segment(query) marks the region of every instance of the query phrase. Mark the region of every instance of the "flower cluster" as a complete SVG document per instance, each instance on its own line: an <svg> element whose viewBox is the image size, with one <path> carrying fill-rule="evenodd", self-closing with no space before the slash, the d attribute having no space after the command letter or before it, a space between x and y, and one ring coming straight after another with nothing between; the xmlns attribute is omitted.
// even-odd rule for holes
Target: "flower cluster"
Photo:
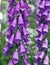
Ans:
<svg viewBox="0 0 50 65"><path fill-rule="evenodd" d="M48 26L50 22L50 0L39 0L38 10L37 15L37 21L36 22L38 26L37 30L38 34L35 39L37 44L36 48L38 51L34 57L35 59L34 65L42 65L40 64L45 65L49 65L49 59L47 55L48 45L47 34L48 36Z"/></svg>
<svg viewBox="0 0 50 65"><path fill-rule="evenodd" d="M28 54L29 51L27 47L25 47L25 43L26 45L29 43L26 43L30 40L28 40L29 34L26 28L28 28L30 25L29 21L28 23L28 18L30 14L29 13L30 8L26 2L23 1L25 0L20 0L20 2L19 2L15 0L8 0L9 4L8 9L8 23L7 21L9 28L7 30L6 34L7 42L6 40L6 45L4 49L4 52L3 52L5 56L8 56L12 46L16 46L17 48L14 53L11 60L9 61L8 65L13 65L18 63L20 58L19 57L19 52L20 54L23 58L24 62L24 65L30 65L29 61L28 63L28 58L24 55Z"/></svg>

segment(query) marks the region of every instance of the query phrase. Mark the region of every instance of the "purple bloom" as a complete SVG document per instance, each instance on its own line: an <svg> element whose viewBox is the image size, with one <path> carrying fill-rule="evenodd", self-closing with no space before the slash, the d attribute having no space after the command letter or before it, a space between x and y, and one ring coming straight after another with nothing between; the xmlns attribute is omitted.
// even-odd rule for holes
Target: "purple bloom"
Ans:
<svg viewBox="0 0 50 65"><path fill-rule="evenodd" d="M20 0L20 5L23 9L25 6L24 0Z"/></svg>
<svg viewBox="0 0 50 65"><path fill-rule="evenodd" d="M45 65L49 65L49 57L47 56L45 56L43 64Z"/></svg>
<svg viewBox="0 0 50 65"><path fill-rule="evenodd" d="M11 59L8 64L9 65L14 65Z"/></svg>
<svg viewBox="0 0 50 65"><path fill-rule="evenodd" d="M18 30L16 33L15 40L18 44L21 40L21 32Z"/></svg>
<svg viewBox="0 0 50 65"><path fill-rule="evenodd" d="M20 15L18 19L18 27L24 26L24 21L22 15Z"/></svg>
<svg viewBox="0 0 50 65"><path fill-rule="evenodd" d="M46 51L48 48L48 40L46 38L43 42L42 47L42 49Z"/></svg>
<svg viewBox="0 0 50 65"><path fill-rule="evenodd" d="M11 24L12 28L14 28L15 30L17 23L16 17L12 22Z"/></svg>
<svg viewBox="0 0 50 65"><path fill-rule="evenodd" d="M29 14L27 10L25 8L24 12L24 16L27 17L29 16Z"/></svg>
<svg viewBox="0 0 50 65"><path fill-rule="evenodd" d="M22 28L22 29L24 36L24 37L28 37L29 34L28 33L25 27Z"/></svg>
<svg viewBox="0 0 50 65"><path fill-rule="evenodd" d="M5 47L3 52L5 56L9 56L8 55L10 51L10 45L9 47L8 42Z"/></svg>
<svg viewBox="0 0 50 65"><path fill-rule="evenodd" d="M26 52L26 51L25 47L23 43L20 43L20 53L22 57Z"/></svg>
<svg viewBox="0 0 50 65"><path fill-rule="evenodd" d="M43 34L47 34L48 32L48 25L46 23L43 27Z"/></svg>
<svg viewBox="0 0 50 65"><path fill-rule="evenodd" d="M41 33L43 28L43 24L41 22L38 26L37 30L40 34Z"/></svg>
<svg viewBox="0 0 50 65"><path fill-rule="evenodd" d="M14 64L18 63L19 60L18 55L18 50L16 49L13 55L12 60L12 61Z"/></svg>
<svg viewBox="0 0 50 65"><path fill-rule="evenodd" d="M10 38L8 40L9 45L12 46L14 45L14 34L12 34Z"/></svg>
<svg viewBox="0 0 50 65"><path fill-rule="evenodd" d="M8 16L13 17L14 16L14 12L15 10L16 9L12 8L8 15Z"/></svg>
<svg viewBox="0 0 50 65"><path fill-rule="evenodd" d="M18 2L15 9L15 11L19 13L20 11L20 4Z"/></svg>
<svg viewBox="0 0 50 65"><path fill-rule="evenodd" d="M30 65L30 64L27 59L28 58L24 58L24 65Z"/></svg>

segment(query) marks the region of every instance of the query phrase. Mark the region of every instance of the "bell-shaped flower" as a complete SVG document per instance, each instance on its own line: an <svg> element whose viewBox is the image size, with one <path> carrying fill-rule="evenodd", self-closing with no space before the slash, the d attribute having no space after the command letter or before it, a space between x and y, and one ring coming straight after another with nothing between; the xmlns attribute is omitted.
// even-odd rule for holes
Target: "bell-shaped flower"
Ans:
<svg viewBox="0 0 50 65"><path fill-rule="evenodd" d="M35 39L37 43L42 42L43 38L43 34L41 34L37 36L36 37Z"/></svg>
<svg viewBox="0 0 50 65"><path fill-rule="evenodd" d="M30 5L29 7L28 3L25 3L25 7L28 12L30 9Z"/></svg>
<svg viewBox="0 0 50 65"><path fill-rule="evenodd" d="M43 51L46 51L48 48L48 40L46 38L43 42L42 47Z"/></svg>
<svg viewBox="0 0 50 65"><path fill-rule="evenodd" d="M48 22L50 22L50 13L48 13L46 20Z"/></svg>
<svg viewBox="0 0 50 65"><path fill-rule="evenodd" d="M39 59L40 63L43 59L45 55L45 52L44 51L40 51Z"/></svg>
<svg viewBox="0 0 50 65"><path fill-rule="evenodd" d="M26 58L24 58L24 65L30 65L30 64Z"/></svg>
<svg viewBox="0 0 50 65"><path fill-rule="evenodd" d="M24 0L20 0L20 5L23 9L25 7L25 3Z"/></svg>
<svg viewBox="0 0 50 65"><path fill-rule="evenodd" d="M46 8L50 8L50 1L48 0L47 0L45 4Z"/></svg>
<svg viewBox="0 0 50 65"><path fill-rule="evenodd" d="M11 24L11 26L14 30L15 29L17 25L17 21L15 17Z"/></svg>
<svg viewBox="0 0 50 65"><path fill-rule="evenodd" d="M20 43L20 52L21 56L25 55L26 51L24 44L21 42Z"/></svg>
<svg viewBox="0 0 50 65"><path fill-rule="evenodd" d="M10 12L13 6L11 5L13 4L9 4L8 8L8 12Z"/></svg>
<svg viewBox="0 0 50 65"><path fill-rule="evenodd" d="M18 50L16 49L12 57L12 61L14 64L18 63L19 59L18 54Z"/></svg>
<svg viewBox="0 0 50 65"><path fill-rule="evenodd" d="M40 9L44 9L45 5L45 0L44 0L39 4L38 8Z"/></svg>
<svg viewBox="0 0 50 65"><path fill-rule="evenodd" d="M11 59L8 64L9 65L14 65Z"/></svg>
<svg viewBox="0 0 50 65"><path fill-rule="evenodd" d="M22 29L24 36L24 37L28 37L29 35L29 34L25 27L22 28Z"/></svg>
<svg viewBox="0 0 50 65"><path fill-rule="evenodd" d="M14 15L14 11L15 11L13 7L12 9L8 14L8 16L13 17Z"/></svg>
<svg viewBox="0 0 50 65"><path fill-rule="evenodd" d="M8 42L4 48L3 54L6 56L8 56L10 51L10 45L9 47Z"/></svg>
<svg viewBox="0 0 50 65"><path fill-rule="evenodd" d="M21 40L21 32L19 30L16 32L15 41L17 43L19 43Z"/></svg>
<svg viewBox="0 0 50 65"><path fill-rule="evenodd" d="M30 25L30 21L29 23L26 19L25 21L25 25L27 29Z"/></svg>
<svg viewBox="0 0 50 65"><path fill-rule="evenodd" d="M19 13L20 11L20 4L18 2L15 9L15 11Z"/></svg>
<svg viewBox="0 0 50 65"><path fill-rule="evenodd" d="M8 42L10 46L10 47L14 45L14 35L13 33L9 39L8 38Z"/></svg>
<svg viewBox="0 0 50 65"><path fill-rule="evenodd" d="M43 64L45 65L49 65L49 57L47 56L45 56Z"/></svg>
<svg viewBox="0 0 50 65"><path fill-rule="evenodd" d="M45 34L48 34L48 25L46 24L44 24L43 28L43 32L41 33Z"/></svg>
<svg viewBox="0 0 50 65"><path fill-rule="evenodd" d="M22 16L21 14L18 18L18 27L22 27L24 25L24 21Z"/></svg>
<svg viewBox="0 0 50 65"><path fill-rule="evenodd" d="M43 12L43 16L46 17L47 17L48 13L46 10Z"/></svg>
<svg viewBox="0 0 50 65"><path fill-rule="evenodd" d="M41 22L38 26L37 30L40 34L41 33L43 28L43 24Z"/></svg>
<svg viewBox="0 0 50 65"><path fill-rule="evenodd" d="M28 17L30 15L26 9L24 11L24 17Z"/></svg>
<svg viewBox="0 0 50 65"><path fill-rule="evenodd" d="M12 33L12 32L11 28L8 28L6 32L6 37L9 38L10 38L10 37Z"/></svg>

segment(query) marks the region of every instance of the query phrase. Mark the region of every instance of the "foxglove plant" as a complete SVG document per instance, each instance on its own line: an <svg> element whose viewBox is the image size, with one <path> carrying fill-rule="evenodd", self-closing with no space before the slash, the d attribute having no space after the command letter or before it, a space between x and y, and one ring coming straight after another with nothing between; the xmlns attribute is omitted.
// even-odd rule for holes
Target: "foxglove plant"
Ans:
<svg viewBox="0 0 50 65"><path fill-rule="evenodd" d="M48 36L48 28L50 21L50 0L39 0L38 10L37 15L37 21L36 22L38 26L37 30L38 34L35 39L37 44L36 48L38 51L34 57L35 59L34 65L42 65L40 64L45 65L49 65L49 59L47 55L48 45L47 34Z"/></svg>
<svg viewBox="0 0 50 65"><path fill-rule="evenodd" d="M9 6L8 6L8 22L7 23L8 23L9 28L7 29L7 32L6 32L6 37L8 39L8 41L6 41L6 45L4 49L4 52L3 52L5 56L8 56L12 46L18 46L18 48L14 52L13 56L12 56L12 59L9 61L8 65L14 65L14 64L18 64L19 63L19 60L20 58L19 58L19 51L20 51L20 54L23 57L23 60L24 60L24 65L30 65L30 63L28 62L28 60L26 59L25 55L28 53L29 50L28 50L28 48L25 47L25 44L27 45L27 43L29 40L28 41L29 33L28 33L27 28L30 26L30 23L28 22L28 18L30 14L29 13L30 8L26 2L24 2L24 0L20 0L20 2L16 1L16 0L8 0L9 3ZM26 43L24 44L24 43Z"/></svg>

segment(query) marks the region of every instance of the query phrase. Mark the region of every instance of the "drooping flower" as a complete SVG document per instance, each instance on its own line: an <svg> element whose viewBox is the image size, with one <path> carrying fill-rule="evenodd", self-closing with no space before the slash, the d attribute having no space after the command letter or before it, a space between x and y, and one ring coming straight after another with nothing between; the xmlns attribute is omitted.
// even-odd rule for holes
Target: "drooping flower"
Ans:
<svg viewBox="0 0 50 65"><path fill-rule="evenodd" d="M18 50L16 49L12 57L12 61L14 65L15 64L19 62Z"/></svg>

